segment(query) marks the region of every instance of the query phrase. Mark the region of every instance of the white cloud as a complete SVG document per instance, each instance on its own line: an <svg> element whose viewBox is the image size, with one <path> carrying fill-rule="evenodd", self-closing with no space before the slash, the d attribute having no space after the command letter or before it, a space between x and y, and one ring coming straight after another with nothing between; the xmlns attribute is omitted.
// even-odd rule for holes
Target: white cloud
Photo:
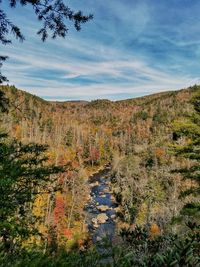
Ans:
<svg viewBox="0 0 200 267"><path fill-rule="evenodd" d="M59 96L71 98L79 96L92 99L104 95L126 93L148 93L165 90L181 88L191 84L192 80L190 77L181 77L171 73L167 73L150 66L147 62L125 55L120 51L111 51L117 55L114 60L110 60L110 54L103 56L101 61L95 62L72 60L64 59L60 56L56 55L49 56L48 53L41 53L30 52L27 56L25 52L17 53L17 47L14 51L10 51L9 54L10 58L15 61L15 64L11 62L6 64L4 68L12 84L14 80L14 83L21 88L24 88L35 94L42 96ZM36 71L41 72L39 70L48 72L50 70L55 71L59 71L66 74L58 76L53 80L47 79L49 78L37 77L30 74ZM77 79L86 77L95 81L99 81L99 84L79 85L73 81ZM114 82L115 78L124 82Z"/></svg>
<svg viewBox="0 0 200 267"><path fill-rule="evenodd" d="M29 91L40 96L63 97L72 98L84 97L90 99L116 94L151 93L159 91L177 89L191 85L199 78L190 72L186 75L184 71L180 72L182 65L177 63L170 66L165 62L153 62L151 57L146 53L143 54L133 51L125 46L126 41L133 39L141 38L142 34L149 30L152 22L153 8L148 6L145 1L136 1L133 8L131 8L132 3L113 0L106 4L102 1L93 2L88 0L96 14L97 19L87 27L80 33L71 33L67 40L49 41L43 45L36 37L30 37L22 44L15 43L11 46L7 46L2 48L1 52L11 57L4 65L3 69L12 84ZM34 23L30 26L26 26L26 18L24 18L25 29L30 36L35 28ZM167 40L175 44L171 37L161 36L162 40ZM185 41L179 40L178 45L185 46ZM105 16L100 11L102 7L108 14ZM186 66L192 61L181 60ZM173 59L174 54L168 54L176 63L176 58ZM192 44L197 41L191 40ZM146 41L144 35L142 40Z"/></svg>

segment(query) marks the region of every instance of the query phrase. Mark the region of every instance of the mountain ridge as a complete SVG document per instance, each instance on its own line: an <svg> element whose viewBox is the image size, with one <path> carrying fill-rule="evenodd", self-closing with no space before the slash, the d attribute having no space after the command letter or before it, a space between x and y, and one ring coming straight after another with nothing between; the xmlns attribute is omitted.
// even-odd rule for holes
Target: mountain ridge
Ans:
<svg viewBox="0 0 200 267"><path fill-rule="evenodd" d="M140 96L132 98L123 99L119 100L110 100L105 98L105 99L100 98L100 99L86 100L65 100L61 101L57 100L47 100L42 97L39 96L31 93L25 90L21 89L18 88L13 85L1 85L0 87L6 94L6 90L9 90L9 88L12 90L17 90L17 91L22 93L23 94L28 95L46 102L47 103L54 103L62 105L63 104L76 104L74 103L81 104L87 104L95 102L104 102L104 101L112 103L116 103L131 102L149 99L154 98L156 98L173 95L179 93L183 91L194 90L193 88L196 86L189 86L191 87L175 90L170 90L148 94L149 95Z"/></svg>

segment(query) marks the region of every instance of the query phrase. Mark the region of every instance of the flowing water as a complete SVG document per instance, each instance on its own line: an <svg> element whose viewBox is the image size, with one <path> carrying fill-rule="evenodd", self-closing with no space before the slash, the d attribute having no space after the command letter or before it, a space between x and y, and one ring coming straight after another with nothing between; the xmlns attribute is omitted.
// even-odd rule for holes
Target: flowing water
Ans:
<svg viewBox="0 0 200 267"><path fill-rule="evenodd" d="M102 240L102 239L106 239L112 242L113 237L115 232L115 221L116 213L115 209L117 206L114 201L112 195L110 191L110 181L111 179L109 175L109 166L107 168L90 177L89 181L90 187L90 200L85 208L87 215L87 223L88 227L93 243L95 243Z"/></svg>

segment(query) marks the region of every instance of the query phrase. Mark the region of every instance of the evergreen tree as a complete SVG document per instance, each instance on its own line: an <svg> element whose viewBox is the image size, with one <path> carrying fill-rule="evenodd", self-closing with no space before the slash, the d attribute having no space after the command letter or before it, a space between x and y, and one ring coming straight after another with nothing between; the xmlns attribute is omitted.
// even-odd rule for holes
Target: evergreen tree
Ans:
<svg viewBox="0 0 200 267"><path fill-rule="evenodd" d="M182 144L175 144L175 152L176 156L185 158L190 160L190 164L189 167L182 168L177 171L182 174L184 178L188 178L195 182L195 185L193 185L187 190L182 193L182 196L193 194L193 196L198 196L200 192L200 88L196 87L197 92L193 98L191 102L194 108L194 112L191 116L187 116L184 121L179 121L174 124L174 134L173 132L174 139L179 140L182 138ZM185 209L191 210L199 212L200 210L200 205L197 203L189 203L185 205Z"/></svg>
<svg viewBox="0 0 200 267"><path fill-rule="evenodd" d="M45 156L46 146L34 144L29 144L25 145L15 140L9 141L6 134L1 134L0 137L0 236L3 246L3 251L12 252L22 241L27 239L31 235L36 234L36 229L34 229L34 225L37 219L32 214L32 206L37 195L47 192L51 188L49 175L57 173L63 170L62 168L48 165L47 162L48 158Z"/></svg>
<svg viewBox="0 0 200 267"><path fill-rule="evenodd" d="M6 97L4 92L0 90L0 111L3 112L8 112L9 102L8 98Z"/></svg>

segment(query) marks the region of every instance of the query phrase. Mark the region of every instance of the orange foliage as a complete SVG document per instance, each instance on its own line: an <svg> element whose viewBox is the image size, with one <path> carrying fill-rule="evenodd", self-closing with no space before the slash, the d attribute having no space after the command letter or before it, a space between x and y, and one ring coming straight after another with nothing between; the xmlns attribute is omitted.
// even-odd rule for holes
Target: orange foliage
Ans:
<svg viewBox="0 0 200 267"><path fill-rule="evenodd" d="M67 175L63 173L61 174L60 174L58 178L60 179L58 181L60 185L63 185L65 180L65 175Z"/></svg>
<svg viewBox="0 0 200 267"><path fill-rule="evenodd" d="M91 147L90 152L90 160L93 161L98 161L100 157L100 155L99 151L96 147L92 146L94 147Z"/></svg>
<svg viewBox="0 0 200 267"><path fill-rule="evenodd" d="M69 229L64 229L64 235L67 239L71 239L73 235L71 230Z"/></svg>
<svg viewBox="0 0 200 267"><path fill-rule="evenodd" d="M166 154L164 149L160 148L158 148L155 150L155 154L157 158L163 158L165 155Z"/></svg>
<svg viewBox="0 0 200 267"><path fill-rule="evenodd" d="M150 233L151 237L154 237L160 234L160 229L156 223L153 223L150 227Z"/></svg>
<svg viewBox="0 0 200 267"><path fill-rule="evenodd" d="M53 211L54 217L54 221L55 225L58 224L61 219L65 217L65 208L64 201L62 196L56 196L55 204L54 213Z"/></svg>
<svg viewBox="0 0 200 267"><path fill-rule="evenodd" d="M14 130L15 132L15 137L20 140L22 136L22 129L20 125L16 125Z"/></svg>
<svg viewBox="0 0 200 267"><path fill-rule="evenodd" d="M72 168L75 169L79 169L80 167L80 165L78 161L73 161L72 164Z"/></svg>

